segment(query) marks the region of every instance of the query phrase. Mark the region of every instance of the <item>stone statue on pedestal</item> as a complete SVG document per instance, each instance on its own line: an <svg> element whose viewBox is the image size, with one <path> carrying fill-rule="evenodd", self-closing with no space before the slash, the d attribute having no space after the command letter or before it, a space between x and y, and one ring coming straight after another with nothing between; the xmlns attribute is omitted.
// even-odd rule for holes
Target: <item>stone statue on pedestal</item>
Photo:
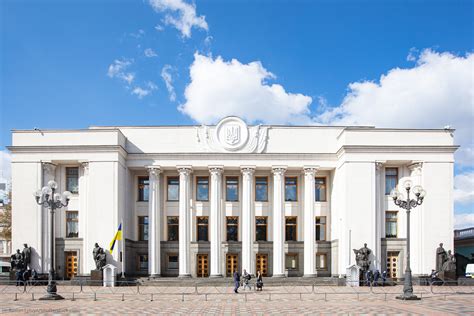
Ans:
<svg viewBox="0 0 474 316"><path fill-rule="evenodd" d="M19 249L17 249L16 253L11 256L11 269L14 270L22 270L24 267L24 263L23 256Z"/></svg>
<svg viewBox="0 0 474 316"><path fill-rule="evenodd" d="M30 267L31 259L31 247L28 247L28 246L25 242L24 247L24 248L22 252L23 262L24 260L24 266L25 268L29 268Z"/></svg>
<svg viewBox="0 0 474 316"><path fill-rule="evenodd" d="M356 262L357 264L363 272L368 271L370 266L371 261L369 259L369 255L373 252L368 248L366 243L364 243L364 247L360 248L359 250L355 249L353 249L354 252L356 256Z"/></svg>
<svg viewBox="0 0 474 316"><path fill-rule="evenodd" d="M447 258L443 264L442 269L442 271L447 272L455 272L456 270L456 260L454 254L451 253L451 250L448 250Z"/></svg>
<svg viewBox="0 0 474 316"><path fill-rule="evenodd" d="M436 271L441 272L439 271L443 271L443 265L447 258L447 254L444 248L443 247L443 243L440 243L438 248L436 250Z"/></svg>
<svg viewBox="0 0 474 316"><path fill-rule="evenodd" d="M101 248L98 244L96 242L93 250L93 258L95 262L96 268L96 270L102 270L103 268L106 264L106 255L103 248Z"/></svg>

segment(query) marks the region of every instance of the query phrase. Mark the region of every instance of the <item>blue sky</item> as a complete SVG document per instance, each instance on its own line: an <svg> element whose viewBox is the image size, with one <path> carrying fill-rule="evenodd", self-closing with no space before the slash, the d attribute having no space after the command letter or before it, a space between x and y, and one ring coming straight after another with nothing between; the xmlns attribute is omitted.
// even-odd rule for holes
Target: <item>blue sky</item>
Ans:
<svg viewBox="0 0 474 316"><path fill-rule="evenodd" d="M473 54L473 1L216 1L152 0L136 1L89 0L81 1L45 1L5 0L0 3L1 14L0 125L0 149L6 162L8 158L4 147L11 143L10 129L53 128L82 128L92 125L147 125L211 123L223 115L238 114L250 122L301 124L366 124L395 127L428 127L441 128L449 124L458 130L457 140L466 150L456 155L457 212L473 224L473 131L470 125L473 119ZM401 114L414 108L396 89L407 90L410 100L415 100L417 109L407 122ZM267 116L270 108L279 115ZM424 77L434 79L424 85ZM399 114L388 115L392 109Z"/></svg>

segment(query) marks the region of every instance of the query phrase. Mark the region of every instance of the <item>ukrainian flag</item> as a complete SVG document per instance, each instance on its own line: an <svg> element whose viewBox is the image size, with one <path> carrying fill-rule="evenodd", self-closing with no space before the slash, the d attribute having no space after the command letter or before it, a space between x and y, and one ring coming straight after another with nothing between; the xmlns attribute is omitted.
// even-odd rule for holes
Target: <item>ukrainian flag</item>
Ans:
<svg viewBox="0 0 474 316"><path fill-rule="evenodd" d="M110 244L109 248L109 252L112 253L113 250L117 240L122 240L122 224L121 222L115 235L113 239Z"/></svg>

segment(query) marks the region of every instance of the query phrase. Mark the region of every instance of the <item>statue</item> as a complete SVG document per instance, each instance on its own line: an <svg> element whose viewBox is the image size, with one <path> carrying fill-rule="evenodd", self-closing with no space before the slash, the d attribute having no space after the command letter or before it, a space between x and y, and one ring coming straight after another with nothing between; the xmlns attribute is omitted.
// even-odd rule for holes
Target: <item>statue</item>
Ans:
<svg viewBox="0 0 474 316"><path fill-rule="evenodd" d="M29 267L31 262L31 247L28 247L28 246L25 242L24 246L24 250L23 248L22 255L23 259L25 268Z"/></svg>
<svg viewBox="0 0 474 316"><path fill-rule="evenodd" d="M361 268L361 271L368 271L370 266L371 261L369 259L369 255L370 255L372 251L368 248L366 243L364 243L364 247L359 249L360 250L354 249L353 250L356 256L356 261L357 265Z"/></svg>
<svg viewBox="0 0 474 316"><path fill-rule="evenodd" d="M11 256L11 269L20 270L22 270L24 267L24 263L23 256L19 249L17 249L16 253Z"/></svg>
<svg viewBox="0 0 474 316"><path fill-rule="evenodd" d="M102 270L106 263L106 255L103 249L98 244L96 242L93 250L93 258L95 262L96 266L96 270Z"/></svg>
<svg viewBox="0 0 474 316"><path fill-rule="evenodd" d="M447 258L447 254L444 248L443 247L443 243L440 243L439 246L436 251L436 271L443 271L443 265Z"/></svg>
<svg viewBox="0 0 474 316"><path fill-rule="evenodd" d="M456 271L456 260L454 254L451 253L451 250L448 250L447 258L443 264L442 267L442 271L447 272L452 272Z"/></svg>

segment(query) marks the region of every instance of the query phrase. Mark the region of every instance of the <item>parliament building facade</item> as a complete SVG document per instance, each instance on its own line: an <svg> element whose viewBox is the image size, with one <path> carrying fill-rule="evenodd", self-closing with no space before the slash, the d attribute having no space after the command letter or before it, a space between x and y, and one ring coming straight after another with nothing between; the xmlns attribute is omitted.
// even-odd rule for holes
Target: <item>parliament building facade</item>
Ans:
<svg viewBox="0 0 474 316"><path fill-rule="evenodd" d="M360 249L365 242L371 250L371 266L395 278L403 276L406 253L406 212L394 204L389 195L391 190L408 179L423 186L427 193L423 204L411 211L411 267L414 275L427 275L435 265L435 249L441 241L447 249L453 249L453 174L454 152L453 129L393 129L345 126L312 126L248 125L238 117L226 117L213 126L145 126L92 127L81 130L13 130L11 147L12 160L13 250L21 249L24 242L32 247L32 267L47 274L50 261L49 244L51 237L47 211L36 203L32 193L54 179L59 185L59 192L70 191L72 195L68 206L55 213L55 259L57 274L62 278L89 274L95 267L92 252L95 242L106 250L122 222L123 236L106 260L129 276L157 276L206 277L230 276L235 271L262 272L264 276L345 276L347 266L355 263L354 249Z"/></svg>

